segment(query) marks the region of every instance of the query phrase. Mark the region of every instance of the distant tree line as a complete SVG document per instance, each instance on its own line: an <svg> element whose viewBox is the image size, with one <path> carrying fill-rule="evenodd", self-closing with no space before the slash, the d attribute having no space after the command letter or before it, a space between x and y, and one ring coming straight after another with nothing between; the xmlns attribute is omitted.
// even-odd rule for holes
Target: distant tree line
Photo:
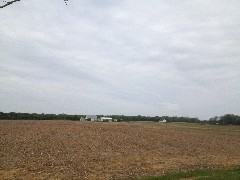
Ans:
<svg viewBox="0 0 240 180"><path fill-rule="evenodd" d="M117 119L119 121L127 121L125 122L132 121L150 121L157 122L161 121L165 119L168 122L182 122L197 123L201 121L197 118L183 117L172 116L174 117L166 116L161 116L163 117L157 116L153 117L149 116L140 116L142 115L134 116L130 116L118 115L117 115L110 116L114 119Z"/></svg>
<svg viewBox="0 0 240 180"><path fill-rule="evenodd" d="M78 120L82 117L86 118L86 115L77 115L59 114L48 114L40 113L42 114L32 113L18 113L14 112L6 113L0 112L0 120ZM140 116L142 115L134 116L114 115L109 116L116 120L119 122L141 121L150 121L157 122L161 121L165 119L168 122L182 122L197 123L201 121L197 118L183 117L172 116L174 117L166 116L161 116L163 117L157 116L153 117L147 116ZM97 115L98 118L103 117L103 115Z"/></svg>
<svg viewBox="0 0 240 180"><path fill-rule="evenodd" d="M157 122L161 121L165 119L168 122L178 122L199 123L209 124L230 125L240 125L240 116L231 114L227 114L223 116L215 116L207 121L208 120L202 121L201 121L197 118L184 117L170 116L153 116L155 117L147 116L140 116L142 115L134 116L115 115L111 115L108 117L111 117L119 122L141 121L148 121ZM58 114L48 114L40 113L42 114L32 113L19 113L14 112L6 113L0 112L0 120L71 120L76 121L80 120L81 117L86 118L86 115L78 115ZM98 118L103 117L103 115L97 115Z"/></svg>
<svg viewBox="0 0 240 180"><path fill-rule="evenodd" d="M211 124L227 125L240 125L240 116L232 114L226 114L226 115L218 117L219 116L214 116L214 117L209 119L208 123Z"/></svg>
<svg viewBox="0 0 240 180"><path fill-rule="evenodd" d="M76 115L58 114L46 114L42 113L40 114L34 113L18 113L14 112L6 113L0 112L0 120L78 120L82 117L86 118L85 117L85 115Z"/></svg>

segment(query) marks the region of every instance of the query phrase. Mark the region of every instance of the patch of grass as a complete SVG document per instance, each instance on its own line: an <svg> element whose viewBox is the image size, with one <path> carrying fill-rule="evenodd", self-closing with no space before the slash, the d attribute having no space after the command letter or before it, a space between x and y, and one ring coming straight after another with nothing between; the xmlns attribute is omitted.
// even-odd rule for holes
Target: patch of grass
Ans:
<svg viewBox="0 0 240 180"><path fill-rule="evenodd" d="M158 177L152 177L145 179L148 180L188 180L223 180L227 179L232 180L239 180L240 178L240 168L236 168L238 169L228 169L206 170L197 170L186 172L182 172L178 173L168 174Z"/></svg>

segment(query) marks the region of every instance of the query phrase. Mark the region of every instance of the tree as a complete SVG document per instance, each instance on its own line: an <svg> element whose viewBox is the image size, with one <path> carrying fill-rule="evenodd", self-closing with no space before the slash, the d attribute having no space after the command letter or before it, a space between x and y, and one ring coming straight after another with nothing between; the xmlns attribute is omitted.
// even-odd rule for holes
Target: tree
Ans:
<svg viewBox="0 0 240 180"><path fill-rule="evenodd" d="M225 114L225 115L220 117L216 116L212 118L209 119L208 123L211 124L229 125L240 125L240 116L232 114Z"/></svg>
<svg viewBox="0 0 240 180"><path fill-rule="evenodd" d="M220 116L220 121L218 121L222 124L229 125L227 124L236 125L240 125L240 116L231 114L227 114L225 115L221 117Z"/></svg>
<svg viewBox="0 0 240 180"><path fill-rule="evenodd" d="M21 1L19 0L13 0L11 1L3 1L5 4L1 6L0 7L1 8L3 8L12 4L18 1ZM65 5L67 5L68 0L64 0Z"/></svg>
<svg viewBox="0 0 240 180"><path fill-rule="evenodd" d="M19 1L21 0L12 0L14 1L10 1L6 2L8 1L2 1L6 3L5 4L1 6L0 7L1 8L3 8L12 4L15 2Z"/></svg>

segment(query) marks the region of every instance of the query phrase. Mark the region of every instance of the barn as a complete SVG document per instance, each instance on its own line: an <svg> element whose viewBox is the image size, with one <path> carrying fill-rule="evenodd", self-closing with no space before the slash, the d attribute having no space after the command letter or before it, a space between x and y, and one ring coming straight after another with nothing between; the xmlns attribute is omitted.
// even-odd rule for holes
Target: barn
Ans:
<svg viewBox="0 0 240 180"><path fill-rule="evenodd" d="M108 117L101 117L99 121L104 122L112 122L112 118Z"/></svg>
<svg viewBox="0 0 240 180"><path fill-rule="evenodd" d="M97 121L97 116L95 115L87 115L85 119L88 121L90 120L91 121Z"/></svg>

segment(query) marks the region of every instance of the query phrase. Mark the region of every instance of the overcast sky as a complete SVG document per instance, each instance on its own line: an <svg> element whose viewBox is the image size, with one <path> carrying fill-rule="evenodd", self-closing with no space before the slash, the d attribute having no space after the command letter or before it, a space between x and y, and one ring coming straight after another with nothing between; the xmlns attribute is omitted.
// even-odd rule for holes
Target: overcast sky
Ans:
<svg viewBox="0 0 240 180"><path fill-rule="evenodd" d="M223 115L227 113L240 114L240 0L111 0L69 0L67 7L63 0L54 1L46 0L22 0L0 10L0 111L9 112L88 114L110 114L164 116L162 115L198 117L204 120L216 115Z"/></svg>

